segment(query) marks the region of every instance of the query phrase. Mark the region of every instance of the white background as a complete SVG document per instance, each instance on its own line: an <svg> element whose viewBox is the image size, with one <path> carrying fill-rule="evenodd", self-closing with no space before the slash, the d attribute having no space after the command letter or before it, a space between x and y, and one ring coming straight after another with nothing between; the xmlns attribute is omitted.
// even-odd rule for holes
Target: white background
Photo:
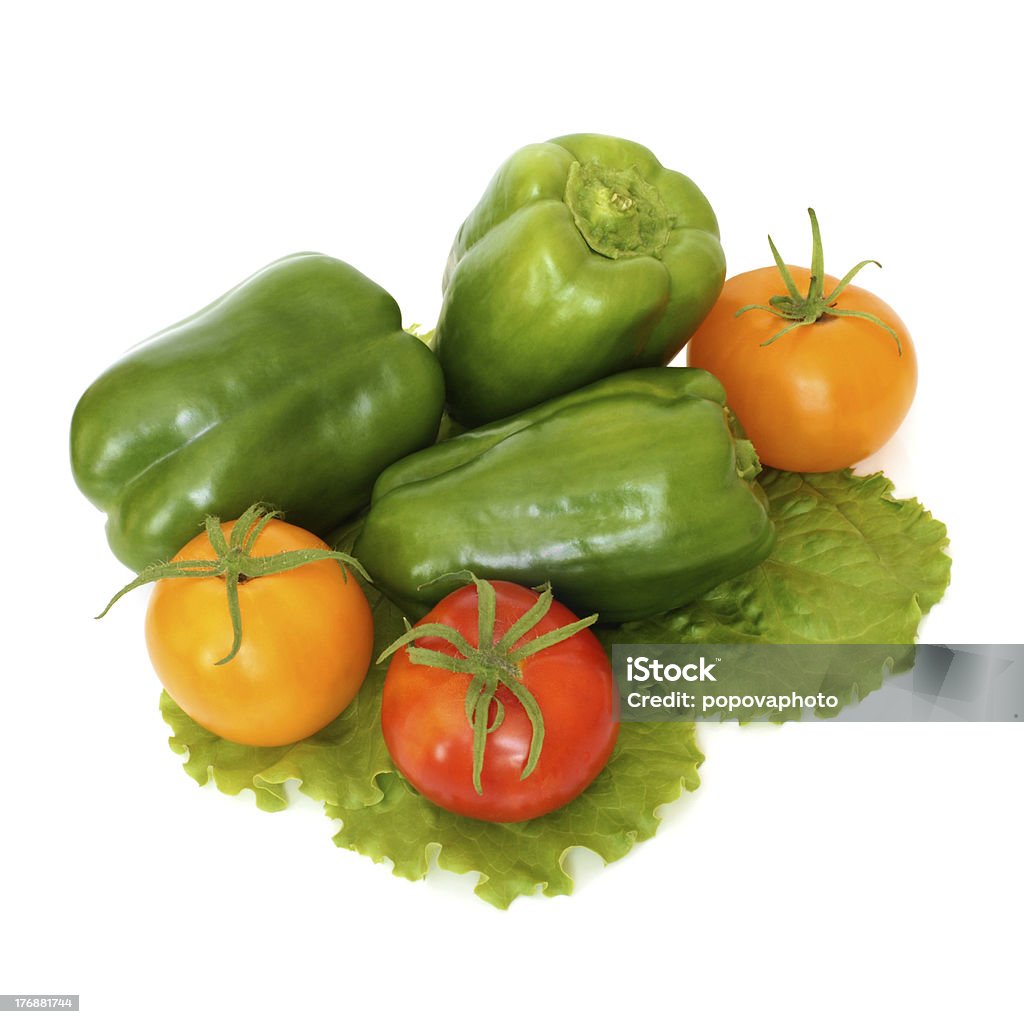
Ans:
<svg viewBox="0 0 1024 1024"><path fill-rule="evenodd" d="M928 642L1021 642L1020 379L1019 57L1009 4L556 4L24 4L0 26L3 126L2 182L4 655L0 701L0 992L80 992L83 1020L584 1019L1020 1021L1023 734L1010 726L812 726L765 729L701 728L707 760L699 793L668 809L660 836L605 870L591 854L571 858L580 880L574 897L523 899L501 914L469 895L471 880L447 875L414 885L330 843L333 826L312 804L273 816L192 783L169 750L142 638L143 594L97 625L91 617L128 576L104 547L101 516L73 488L66 455L68 418L81 390L130 344L197 308L270 260L296 250L319 249L352 262L396 295L408 322L433 323L449 240L501 160L519 145L578 130L634 137L698 182L717 210L732 272L765 264L769 230L791 263L808 259L807 204L817 207L832 274L867 256L883 261L860 278L897 308L915 336L922 370L916 407L895 441L870 461L949 523L954 584L921 633Z"/></svg>

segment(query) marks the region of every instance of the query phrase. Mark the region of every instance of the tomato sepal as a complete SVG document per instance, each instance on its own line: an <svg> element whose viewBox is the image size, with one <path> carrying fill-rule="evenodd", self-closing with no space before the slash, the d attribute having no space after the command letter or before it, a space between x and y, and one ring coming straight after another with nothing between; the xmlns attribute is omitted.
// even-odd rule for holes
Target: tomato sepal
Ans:
<svg viewBox="0 0 1024 1024"><path fill-rule="evenodd" d="M237 654L242 644L242 626L238 587L247 580L294 570L317 561L334 560L341 565L343 579L347 579L347 568L355 569L368 582L373 582L360 562L351 555L340 551L312 548L285 551L274 555L254 557L251 553L258 537L273 520L282 517L282 513L256 502L233 524L229 538L225 538L219 517L207 514L204 524L206 535L217 557L213 559L190 559L156 563L142 571L133 581L116 593L96 619L102 619L123 596L144 585L163 580L188 578L193 579L224 577L226 585L227 598L233 634L233 642L228 654L213 664L218 666L228 664Z"/></svg>
<svg viewBox="0 0 1024 1024"><path fill-rule="evenodd" d="M819 224L813 207L808 209L812 230L811 276L806 296L800 292L789 269L770 235L768 239L775 263L789 294L771 296L768 305L754 303L745 305L735 311L734 317L738 317L752 310L765 311L792 322L762 343L762 347L769 346L795 328L813 324L826 316L861 318L873 323L887 331L896 342L898 355L902 356L902 344L897 332L880 318L866 311L836 307L839 296L861 270L872 264L881 269L881 263L873 259L863 260L850 269L826 297L824 293L824 256Z"/></svg>

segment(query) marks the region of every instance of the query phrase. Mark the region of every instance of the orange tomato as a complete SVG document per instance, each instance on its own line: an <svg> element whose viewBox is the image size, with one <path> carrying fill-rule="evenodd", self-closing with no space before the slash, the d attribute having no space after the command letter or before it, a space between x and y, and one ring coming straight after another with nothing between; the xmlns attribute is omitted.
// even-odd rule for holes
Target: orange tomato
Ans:
<svg viewBox="0 0 1024 1024"><path fill-rule="evenodd" d="M764 464L786 470L802 472L830 471L848 467L878 450L898 429L913 401L917 378L917 361L910 333L892 308L867 290L848 284L837 298L837 307L872 314L893 329L901 345L880 325L857 317L824 315L814 323L797 326L767 346L763 344L792 322L758 308L736 315L746 305L768 305L772 297L788 293L779 268L772 266L733 276L725 284L719 300L688 345L688 364L711 371L725 386L728 405L738 418ZM788 268L799 290L806 294L812 272L792 265ZM839 281L825 274L823 291L828 296Z"/></svg>
<svg viewBox="0 0 1024 1024"><path fill-rule="evenodd" d="M372 611L351 569L344 573L336 561L318 561L289 571L245 580L238 587L242 625L242 643L233 660L217 665L232 647L233 631L223 577L160 579L152 592L146 619L146 640L153 666L172 699L198 723L226 740L258 746L274 746L301 740L330 723L352 701L368 671L373 641ZM327 544L303 529L274 519L260 532L251 553L257 557L310 548L329 549ZM205 532L186 544L173 561L216 558ZM226 540L234 523L221 524Z"/></svg>

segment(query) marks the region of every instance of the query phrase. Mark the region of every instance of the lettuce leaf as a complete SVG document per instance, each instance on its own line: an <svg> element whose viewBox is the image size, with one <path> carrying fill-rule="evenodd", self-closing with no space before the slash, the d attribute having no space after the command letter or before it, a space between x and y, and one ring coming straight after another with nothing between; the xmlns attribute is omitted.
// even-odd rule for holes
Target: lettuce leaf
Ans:
<svg viewBox="0 0 1024 1024"><path fill-rule="evenodd" d="M170 747L187 758L183 767L200 785L210 781L230 795L252 789L259 807L270 812L286 807L285 782L298 779L300 793L323 803L327 815L341 822L335 844L392 864L394 874L413 880L426 876L435 849L441 869L479 873L476 894L496 906L505 908L518 896L540 890L547 896L570 893L573 885L564 863L572 847L589 847L609 863L657 831L657 808L696 788L701 755L692 725L681 723L625 723L610 764L587 791L569 806L532 822L504 825L472 821L447 813L422 798L395 772L384 746L379 723L380 695L386 668L374 666L354 703L330 726L303 742L279 748L251 748L221 740L194 723L164 693L160 707L173 732ZM599 631L603 642L759 642L912 643L924 612L941 597L950 577L945 528L916 502L893 499L891 483L879 474L861 479L848 472L804 476L767 470L761 477L777 529L777 543L770 559L751 572L721 585L685 609ZM372 590L378 652L401 632L401 614Z"/></svg>
<svg viewBox="0 0 1024 1024"><path fill-rule="evenodd" d="M766 469L758 478L768 498L777 536L773 551L761 565L721 585L682 609L616 627L597 627L604 643L737 642L867 644L910 644L915 640L923 614L939 600L949 583L951 562L946 552L947 529L914 499L898 500L892 497L892 483L880 473L859 478L850 471L805 475Z"/></svg>
<svg viewBox="0 0 1024 1024"><path fill-rule="evenodd" d="M617 746L607 767L582 795L562 809L530 822L499 824L470 820L440 809L417 794L398 774L385 777L383 800L354 811L326 805L326 814L343 822L333 841L339 846L366 854L376 861L391 860L394 874L412 880L422 879L428 871L432 849L438 847L437 866L458 873L479 872L475 894L504 910L516 897L541 890L547 897L572 893L573 880L565 869L566 856L573 847L588 847L608 863L623 857L635 843L653 837L660 823L655 809L698 787L698 768L704 758L696 744L694 727L688 723L631 723L622 725Z"/></svg>

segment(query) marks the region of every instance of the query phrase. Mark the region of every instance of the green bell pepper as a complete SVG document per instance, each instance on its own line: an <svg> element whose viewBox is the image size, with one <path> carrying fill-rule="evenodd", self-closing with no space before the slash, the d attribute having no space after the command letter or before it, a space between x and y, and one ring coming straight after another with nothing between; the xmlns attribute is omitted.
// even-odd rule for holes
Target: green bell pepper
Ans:
<svg viewBox="0 0 1024 1024"><path fill-rule="evenodd" d="M444 299L433 342L444 369L450 414L465 426L487 423L625 369L667 364L684 346L716 301L724 281L725 265L716 218L704 195L688 177L663 167L650 151L635 143L600 135L572 135L520 149L500 168L455 238L444 279Z"/></svg>
<svg viewBox="0 0 1024 1024"><path fill-rule="evenodd" d="M204 309L130 351L87 389L75 410L71 430L71 462L76 482L85 495L108 515L107 535L114 554L137 572L156 561L169 559L200 530L206 514L233 519L258 500L283 510L291 521L320 535L367 503L376 475L392 462L435 441L443 405L443 378L435 357L423 343L402 330L400 309L388 293L346 263L318 254L297 254L270 264Z"/></svg>
<svg viewBox="0 0 1024 1024"><path fill-rule="evenodd" d="M410 456L383 472L374 488L370 509L353 551L383 591L410 614L419 615L465 580L441 577L461 570L532 586L550 581L558 598L580 614L598 612L603 621L631 620L674 608L761 562L772 548L773 530L764 496L754 479L759 467L750 441L735 438L721 383L706 371L679 367L627 371Z"/></svg>

